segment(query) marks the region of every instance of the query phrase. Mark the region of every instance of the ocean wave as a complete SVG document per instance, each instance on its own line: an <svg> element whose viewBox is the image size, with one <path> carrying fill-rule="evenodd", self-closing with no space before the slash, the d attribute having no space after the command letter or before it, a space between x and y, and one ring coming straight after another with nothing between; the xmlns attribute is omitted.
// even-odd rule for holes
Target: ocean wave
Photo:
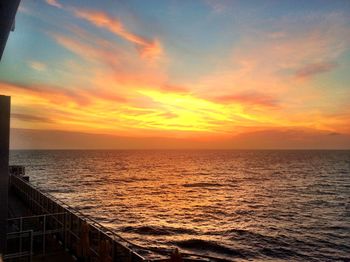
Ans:
<svg viewBox="0 0 350 262"><path fill-rule="evenodd" d="M208 241L200 239L188 239L190 240L185 240L173 242L173 243L181 248L192 250L203 251L210 251L214 253L226 255L226 256L243 258L247 257L244 251L223 245L213 241Z"/></svg>
<svg viewBox="0 0 350 262"><path fill-rule="evenodd" d="M258 251L260 253L268 257L276 259L292 259L290 258L298 259L307 258L307 261L314 261L313 259L297 252L292 250L292 249L280 247L268 248L270 247L265 247Z"/></svg>
<svg viewBox="0 0 350 262"><path fill-rule="evenodd" d="M184 234L195 235L198 233L194 230L182 228L178 228L161 226L142 226L136 227L128 226L120 229L122 232L129 233L134 233L142 235L167 235Z"/></svg>
<svg viewBox="0 0 350 262"><path fill-rule="evenodd" d="M246 242L244 243L251 244L268 246L272 245L274 246L285 247L289 247L291 242L295 241L295 239L288 238L284 236L271 236L265 235L247 230L239 229L229 229L231 230L222 231L218 231L212 232L213 234L220 235L228 237L228 239L235 241Z"/></svg>
<svg viewBox="0 0 350 262"><path fill-rule="evenodd" d="M190 183L184 184L181 186L186 187L198 187L202 188L213 187L221 187L225 186L224 184L214 183L202 182L198 182L200 183Z"/></svg>
<svg viewBox="0 0 350 262"><path fill-rule="evenodd" d="M73 189L68 188L64 187L66 188L46 188L45 190L41 190L47 193L53 194L56 193L73 193L76 191Z"/></svg>
<svg viewBox="0 0 350 262"><path fill-rule="evenodd" d="M197 152L178 151L165 154L161 151L145 152L135 151L22 151L12 158L12 163L24 165L31 181L35 184L124 236L140 245L162 247L172 249L178 240L179 249L193 253L226 258L230 260L311 261L350 261L345 259L350 253L350 241L348 220L350 216L349 191L350 187L349 164L350 151L335 152L283 151L229 151L211 152L207 151Z"/></svg>

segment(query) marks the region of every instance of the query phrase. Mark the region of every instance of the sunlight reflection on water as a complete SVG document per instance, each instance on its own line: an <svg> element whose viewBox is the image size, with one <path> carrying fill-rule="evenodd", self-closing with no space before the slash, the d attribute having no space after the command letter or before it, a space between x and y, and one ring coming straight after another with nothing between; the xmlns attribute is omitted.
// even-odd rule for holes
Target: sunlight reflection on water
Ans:
<svg viewBox="0 0 350 262"><path fill-rule="evenodd" d="M51 193L138 244L161 247L177 246L188 251L242 260L250 259L319 260L344 260L350 255L350 151L345 151L11 151L11 163L24 165L32 183Z"/></svg>

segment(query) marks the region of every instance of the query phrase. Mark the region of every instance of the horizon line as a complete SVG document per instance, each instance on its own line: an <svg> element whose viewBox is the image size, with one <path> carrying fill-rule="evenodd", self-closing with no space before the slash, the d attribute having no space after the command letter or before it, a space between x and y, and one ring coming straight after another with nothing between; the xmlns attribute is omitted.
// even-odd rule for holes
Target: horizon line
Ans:
<svg viewBox="0 0 350 262"><path fill-rule="evenodd" d="M230 149L224 148L35 148L31 149L25 148L10 148L10 151L85 151L83 150L90 151L147 151L177 151L181 150L190 151L350 151L350 148L341 148L337 149L333 148L234 148Z"/></svg>

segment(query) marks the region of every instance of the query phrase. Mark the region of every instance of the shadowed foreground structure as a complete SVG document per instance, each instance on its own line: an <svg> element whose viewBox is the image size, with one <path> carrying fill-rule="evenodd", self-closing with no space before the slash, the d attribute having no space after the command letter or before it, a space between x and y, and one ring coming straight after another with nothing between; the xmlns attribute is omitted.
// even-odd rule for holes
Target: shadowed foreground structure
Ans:
<svg viewBox="0 0 350 262"><path fill-rule="evenodd" d="M10 118L10 97L2 96L0 94L0 260L1 258L1 254L5 252L6 248L7 215L8 193L8 172L9 150L9 140ZM20 0L2 0L0 3L0 60L1 60L9 34L11 29L14 29L14 21L18 6L19 6Z"/></svg>
<svg viewBox="0 0 350 262"><path fill-rule="evenodd" d="M21 0L2 0L0 3L0 61L5 48L5 47L10 31L14 29L14 20L20 1Z"/></svg>
<svg viewBox="0 0 350 262"><path fill-rule="evenodd" d="M8 173L9 151L9 135L10 113L10 97L0 96L0 254L5 252L6 248L7 217L8 191Z"/></svg>
<svg viewBox="0 0 350 262"><path fill-rule="evenodd" d="M127 248L123 249L119 247L115 249L103 250L104 237L108 238L108 236L103 234L93 223L88 223L88 218L82 214L49 195L41 192L32 186L27 182L28 177L24 176L24 167L15 166L10 168L11 173L9 211L10 217L8 221L8 246L5 258L10 261L17 261L21 258L37 261L73 261L73 256L82 261L112 261L102 259L104 253L107 258L118 257L118 260L113 261L124 261L126 255L133 261L142 261L142 258L136 255ZM113 240L109 240L110 246Z"/></svg>
<svg viewBox="0 0 350 262"><path fill-rule="evenodd" d="M37 215L35 216L30 208L16 195L14 187L12 185L9 192L8 221L8 234L7 239L8 245L6 257L6 261L48 261L58 262L59 261L75 261L69 253L65 251L63 246L59 243L52 233L55 231L48 226L49 219L53 216Z"/></svg>

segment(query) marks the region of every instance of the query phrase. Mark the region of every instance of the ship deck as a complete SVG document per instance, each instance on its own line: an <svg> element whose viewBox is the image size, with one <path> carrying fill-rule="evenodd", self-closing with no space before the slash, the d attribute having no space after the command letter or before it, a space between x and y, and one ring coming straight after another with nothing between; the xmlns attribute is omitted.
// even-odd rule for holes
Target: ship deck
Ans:
<svg viewBox="0 0 350 262"><path fill-rule="evenodd" d="M11 174L9 183L8 214L7 252L4 257L6 261L73 261L77 260L82 261L119 261L138 262L147 260L130 247L130 243L93 220L49 194L41 191L28 182L26 177L18 174Z"/></svg>
<svg viewBox="0 0 350 262"><path fill-rule="evenodd" d="M18 248L17 251L15 246L8 247L16 252L12 254L14 258L5 260L18 261L26 261L30 260L34 262L43 262L47 261L56 262L62 262L60 261L71 262L76 261L72 255L67 252L57 239L55 239L51 234L46 237L45 249L44 253L38 251L38 254L34 253L31 255L19 257L16 258L16 255L20 255L23 251ZM13 190L9 189L8 208L8 215L9 221L17 220L22 218L22 222L23 221L30 217L36 217L31 211L16 194ZM10 229L9 232L14 231ZM33 227L35 226L33 223Z"/></svg>

